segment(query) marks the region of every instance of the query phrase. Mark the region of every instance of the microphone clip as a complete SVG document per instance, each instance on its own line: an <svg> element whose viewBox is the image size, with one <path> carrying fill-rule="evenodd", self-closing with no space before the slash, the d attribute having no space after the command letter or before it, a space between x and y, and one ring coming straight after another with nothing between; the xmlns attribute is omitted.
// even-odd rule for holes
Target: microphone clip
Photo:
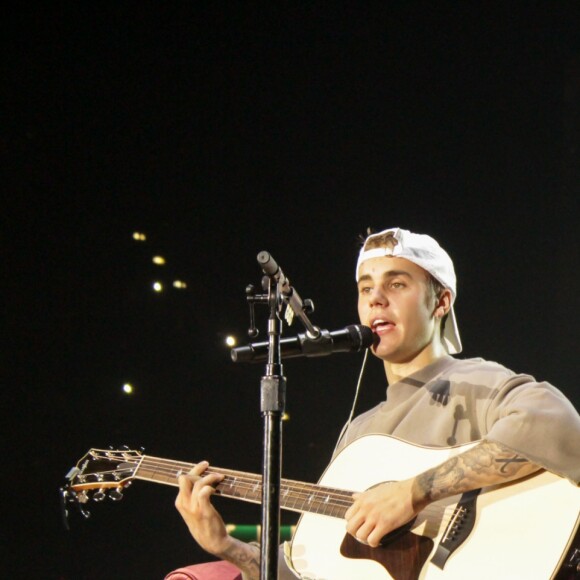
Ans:
<svg viewBox="0 0 580 580"><path fill-rule="evenodd" d="M286 310L284 314L284 318L289 326L293 323L294 316L298 316L304 325L309 337L316 340L320 335L320 329L312 324L307 316L314 311L314 304L311 299L302 300L296 289L290 285L290 281L285 275L272 256L267 251L263 251L258 254L257 260L266 276L262 281L263 289L269 288L271 284L276 284L276 296L278 307L278 313L282 310L283 305L286 305Z"/></svg>
<svg viewBox="0 0 580 580"><path fill-rule="evenodd" d="M248 284L245 290L247 302L249 306L249 310L250 324L247 333L250 338L254 338L259 335L259 331L255 323L255 303L268 303L268 294L257 294L254 285Z"/></svg>
<svg viewBox="0 0 580 580"><path fill-rule="evenodd" d="M266 294L257 294L254 286L250 283L246 288L246 299L249 306L250 316L250 325L248 331L248 337L254 338L260 335L255 323L255 304L262 304L270 305L271 310L275 309L280 314L285 307L283 318L290 327L293 323L295 316L299 317L304 324L308 338L313 340L320 337L321 329L312 324L308 317L315 309L313 301L309 299L302 300L296 289L290 285L290 281L284 274L270 254L265 251L258 253L257 259L262 268L264 275L262 279L262 288Z"/></svg>

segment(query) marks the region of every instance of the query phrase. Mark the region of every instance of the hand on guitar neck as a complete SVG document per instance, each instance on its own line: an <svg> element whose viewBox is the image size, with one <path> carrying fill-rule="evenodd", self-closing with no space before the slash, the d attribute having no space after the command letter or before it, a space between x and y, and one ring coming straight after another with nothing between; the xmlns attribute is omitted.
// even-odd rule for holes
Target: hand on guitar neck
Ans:
<svg viewBox="0 0 580 580"><path fill-rule="evenodd" d="M358 540L373 547L378 547L384 536L409 522L431 502L473 490L504 483L524 477L538 471L540 467L530 462L500 443L483 441L480 444L410 479L400 481L383 483L363 492L353 494L354 504L346 511L346 530Z"/></svg>
<svg viewBox="0 0 580 580"><path fill-rule="evenodd" d="M214 472L203 475L209 466L208 462L199 462L187 475L178 476L179 490L175 503L176 507L183 518L190 532L199 545L210 554L229 561L239 567L244 573L245 578L259 578L260 570L260 550L256 545L248 544L230 536L227 532L224 521L212 504L210 498L216 491L215 486L223 480L225 475Z"/></svg>

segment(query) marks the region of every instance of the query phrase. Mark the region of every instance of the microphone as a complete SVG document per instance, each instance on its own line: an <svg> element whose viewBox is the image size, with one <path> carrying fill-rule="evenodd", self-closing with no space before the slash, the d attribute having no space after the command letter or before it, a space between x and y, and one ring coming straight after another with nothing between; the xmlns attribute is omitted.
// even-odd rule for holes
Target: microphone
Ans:
<svg viewBox="0 0 580 580"><path fill-rule="evenodd" d="M257 256L257 260L261 267L263 272L267 275L274 278L276 282L283 286L287 285L288 280L277 263L271 255L266 251L261 251Z"/></svg>
<svg viewBox="0 0 580 580"><path fill-rule="evenodd" d="M280 344L281 355L282 359L304 356L309 357L325 356L337 352L360 352L371 346L378 338L369 327L361 325L350 325L343 329L330 332L326 330L320 330L320 335L316 338L311 338L305 333L298 334L296 337L281 339ZM231 357L234 362L262 362L268 360L269 342L259 342L231 349Z"/></svg>

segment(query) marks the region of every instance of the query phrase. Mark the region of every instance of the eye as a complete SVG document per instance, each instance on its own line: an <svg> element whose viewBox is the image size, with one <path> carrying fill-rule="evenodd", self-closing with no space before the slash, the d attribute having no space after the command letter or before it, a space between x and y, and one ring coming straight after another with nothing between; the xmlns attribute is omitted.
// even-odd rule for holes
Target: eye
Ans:
<svg viewBox="0 0 580 580"><path fill-rule="evenodd" d="M394 281L391 283L391 287L395 289L401 289L406 287L406 285L404 282L398 281Z"/></svg>
<svg viewBox="0 0 580 580"><path fill-rule="evenodd" d="M371 292L372 291L372 287L368 286L361 286L359 289L359 293L362 294L367 294Z"/></svg>

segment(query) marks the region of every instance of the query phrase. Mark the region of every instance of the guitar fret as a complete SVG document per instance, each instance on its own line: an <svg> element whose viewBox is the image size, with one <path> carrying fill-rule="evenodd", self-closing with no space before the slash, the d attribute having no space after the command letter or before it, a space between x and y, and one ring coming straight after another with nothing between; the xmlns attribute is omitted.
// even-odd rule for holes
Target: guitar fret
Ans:
<svg viewBox="0 0 580 580"><path fill-rule="evenodd" d="M306 484L293 484L296 489L293 496L293 502L289 503L287 507L298 509L298 511L307 511L305 506L306 506L304 499L302 499L301 494L301 490L307 488Z"/></svg>
<svg viewBox="0 0 580 580"><path fill-rule="evenodd" d="M140 477L160 482L167 483L175 481L176 478L174 473L167 473L161 472L157 469L153 468L141 467L138 473Z"/></svg>
<svg viewBox="0 0 580 580"><path fill-rule="evenodd" d="M342 517L346 511L344 507L336 504L331 501L330 495L326 494L315 494L309 498L309 511L315 513L332 516L338 516Z"/></svg>
<svg viewBox="0 0 580 580"><path fill-rule="evenodd" d="M261 496L261 482L258 480L251 480L247 481L242 478L232 477L227 477L217 487L219 494L229 497L244 499L248 501L257 502L259 503Z"/></svg>

